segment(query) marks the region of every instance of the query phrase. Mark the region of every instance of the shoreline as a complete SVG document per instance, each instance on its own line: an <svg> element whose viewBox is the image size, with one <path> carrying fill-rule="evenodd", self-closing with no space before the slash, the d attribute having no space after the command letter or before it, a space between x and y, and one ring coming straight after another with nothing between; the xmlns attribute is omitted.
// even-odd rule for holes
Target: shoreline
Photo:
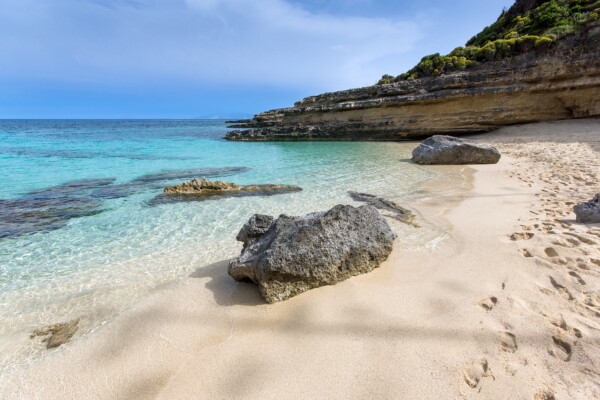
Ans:
<svg viewBox="0 0 600 400"><path fill-rule="evenodd" d="M265 305L253 284L237 284L226 275L226 260L198 269L188 278L157 290L101 328L26 369L0 380L0 393L8 398L39 394L43 397L184 399L201 398L396 398L401 394L409 398L532 398L537 394L550 393L557 398L590 398L599 395L600 323L600 264L596 265L600 227L574 224L563 201L537 206L557 185L537 178L547 170L544 159L559 154L566 162L562 171L566 177L579 171L568 160L592 163L599 153L589 142L600 137L600 120L589 120L513 127L472 138L497 145L503 156L499 164L465 167L473 170L472 188L462 193L441 195L416 205L420 213L434 223L447 223L454 239L434 249L408 250L396 245L390 258L372 273L306 292L283 303ZM582 169L586 192L600 189ZM529 240L510 240L516 234L535 233ZM556 139L551 132L573 131Z"/></svg>

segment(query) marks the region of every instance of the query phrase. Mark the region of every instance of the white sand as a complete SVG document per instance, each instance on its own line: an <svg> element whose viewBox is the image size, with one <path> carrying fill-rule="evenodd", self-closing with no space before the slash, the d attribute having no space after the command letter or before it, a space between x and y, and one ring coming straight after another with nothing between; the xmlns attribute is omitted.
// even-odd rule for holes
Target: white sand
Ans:
<svg viewBox="0 0 600 400"><path fill-rule="evenodd" d="M190 278L160 290L93 333L74 341L28 368L0 378L0 399L398 399L403 398L552 399L600 399L600 225L575 224L572 203L591 198L600 188L600 120L582 120L511 127L475 139L497 144L504 155L499 164L465 168L466 177L474 171L473 190L416 205L424 216L449 228L454 238L435 250L395 251L387 262L371 274L355 277L337 285L313 290L280 304L264 305L254 285L235 283L226 273L226 261L199 270Z"/></svg>

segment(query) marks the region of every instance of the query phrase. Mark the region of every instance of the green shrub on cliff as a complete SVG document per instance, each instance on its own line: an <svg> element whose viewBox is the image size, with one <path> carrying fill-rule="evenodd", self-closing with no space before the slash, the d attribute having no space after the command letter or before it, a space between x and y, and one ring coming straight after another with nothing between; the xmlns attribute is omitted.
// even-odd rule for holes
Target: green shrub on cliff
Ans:
<svg viewBox="0 0 600 400"><path fill-rule="evenodd" d="M458 47L447 55L442 56L438 53L424 57L416 66L407 72L394 77L385 74L377 84L383 84L426 77L435 77L455 71L460 71L480 63L508 58L523 53L531 51L541 52L546 51L552 47L555 41L568 34L575 33L593 24L600 24L600 0L516 0L515 4L507 10L503 11L497 21L485 28L467 42L466 47Z"/></svg>

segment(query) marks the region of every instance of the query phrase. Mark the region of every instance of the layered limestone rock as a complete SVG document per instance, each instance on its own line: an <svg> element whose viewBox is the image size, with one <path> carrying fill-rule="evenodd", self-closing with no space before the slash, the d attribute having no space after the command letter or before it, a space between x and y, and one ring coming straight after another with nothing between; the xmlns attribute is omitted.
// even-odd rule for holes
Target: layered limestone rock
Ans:
<svg viewBox="0 0 600 400"><path fill-rule="evenodd" d="M166 187L163 193L170 194L180 194L203 195L218 194L226 192L253 192L260 191L264 192L279 191L298 191L302 190L300 187L289 185L266 184L258 185L239 185L232 183L221 181L211 181L206 178L196 178L178 185Z"/></svg>
<svg viewBox="0 0 600 400"><path fill-rule="evenodd" d="M481 144L450 136L442 135L436 135L426 139L423 143L413 150L412 155L412 159L415 163L423 165L441 164L446 165L459 164L495 164L500 160L501 155L497 149L491 145Z"/></svg>
<svg viewBox="0 0 600 400"><path fill-rule="evenodd" d="M206 178L197 178L177 185L166 187L162 193L149 201L148 205L153 206L172 203L196 201L213 200L231 197L258 196L269 196L292 193L302 191L301 187L290 185L269 184L251 185L239 185L232 183L221 181L212 181Z"/></svg>
<svg viewBox="0 0 600 400"><path fill-rule="evenodd" d="M228 272L237 281L249 280L258 284L261 295L270 303L284 300L315 287L335 284L352 276L369 272L380 265L391 253L395 235L385 220L374 207L367 205L358 208L346 205L337 205L328 211L313 213L302 216L294 217L283 215L276 219L265 215L254 215L238 234L237 239L245 244L240 256L230 262Z"/></svg>
<svg viewBox="0 0 600 400"><path fill-rule="evenodd" d="M490 131L508 125L574 118L595 117L600 116L600 50L596 48L582 55L558 54L541 57L531 52L508 60L485 63L468 70L432 78L425 78L323 94L307 98L296 103L294 107L268 111L257 115L251 120L239 121L230 127L239 129L227 133L226 138L232 140L262 141L273 140L393 140L419 138L439 134L460 134Z"/></svg>

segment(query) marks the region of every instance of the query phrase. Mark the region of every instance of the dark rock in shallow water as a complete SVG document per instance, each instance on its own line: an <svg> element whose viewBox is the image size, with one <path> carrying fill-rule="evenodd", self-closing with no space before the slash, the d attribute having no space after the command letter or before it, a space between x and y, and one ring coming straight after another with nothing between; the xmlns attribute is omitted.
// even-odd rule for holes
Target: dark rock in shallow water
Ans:
<svg viewBox="0 0 600 400"><path fill-rule="evenodd" d="M353 200L359 202L363 202L373 206L378 209L391 212L391 214L384 215L389 217L408 224L414 225L414 216L413 212L399 205L392 201L369 194L349 191L348 193Z"/></svg>
<svg viewBox="0 0 600 400"><path fill-rule="evenodd" d="M0 199L0 238L16 237L41 231L47 231L59 229L66 225L69 219L95 215L101 213L102 202L88 198L50 198L42 198Z"/></svg>
<svg viewBox="0 0 600 400"><path fill-rule="evenodd" d="M229 176L245 172L250 169L246 167L224 167L222 168L203 168L179 170L169 170L141 176L133 180L132 182L154 182L161 181L193 178L198 176L213 177L218 177Z"/></svg>
<svg viewBox="0 0 600 400"><path fill-rule="evenodd" d="M369 272L380 265L391 253L395 236L385 220L374 207L367 205L358 208L346 205L337 205L328 211L318 212L296 217L282 215L274 221L272 217L261 215L254 215L236 237L244 243L244 249L239 257L230 262L228 272L237 281L250 280L258 284L260 293L268 303L285 300L310 289L325 285L333 285L352 276Z"/></svg>
<svg viewBox="0 0 600 400"><path fill-rule="evenodd" d="M74 334L77 332L80 319L77 318L65 323L61 323L34 330L30 335L31 340L39 336L44 337L43 342L46 342L46 346L48 349L58 347L70 341Z"/></svg>
<svg viewBox="0 0 600 400"><path fill-rule="evenodd" d="M62 184L29 192L18 199L0 199L0 239L59 229L65 226L69 219L95 215L104 212L101 208L104 199L116 199L130 196L142 192L155 189L162 189L165 181L193 177L200 173L210 176L229 176L249 170L245 167L226 167L222 168L207 168L163 171L155 174L143 175L128 183L114 184L116 178L94 178L70 181ZM255 194L271 194L272 188L265 188L264 192ZM173 197L167 202L173 202Z"/></svg>
<svg viewBox="0 0 600 400"><path fill-rule="evenodd" d="M600 193L597 193L593 199L589 201L575 206L574 211L576 215L576 221L582 223L600 223Z"/></svg>
<svg viewBox="0 0 600 400"><path fill-rule="evenodd" d="M23 197L36 199L47 198L53 198L64 197L81 196L89 192L112 184L117 178L93 178L91 179L87 179L70 181L59 185L26 193L28 194Z"/></svg>
<svg viewBox="0 0 600 400"><path fill-rule="evenodd" d="M185 182L181 184L165 188L164 193L151 200L150 205L154 205L177 202L196 201L229 197L258 196L268 196L295 192L303 190L300 187L288 185L275 185L271 184L257 185L249 185L243 186L232 183L220 181L211 181L206 178L196 178L191 181Z"/></svg>
<svg viewBox="0 0 600 400"><path fill-rule="evenodd" d="M480 144L451 136L440 135L436 135L426 139L423 143L413 150L412 156L412 160L418 164L494 164L498 162L501 156L497 149L490 145Z"/></svg>

